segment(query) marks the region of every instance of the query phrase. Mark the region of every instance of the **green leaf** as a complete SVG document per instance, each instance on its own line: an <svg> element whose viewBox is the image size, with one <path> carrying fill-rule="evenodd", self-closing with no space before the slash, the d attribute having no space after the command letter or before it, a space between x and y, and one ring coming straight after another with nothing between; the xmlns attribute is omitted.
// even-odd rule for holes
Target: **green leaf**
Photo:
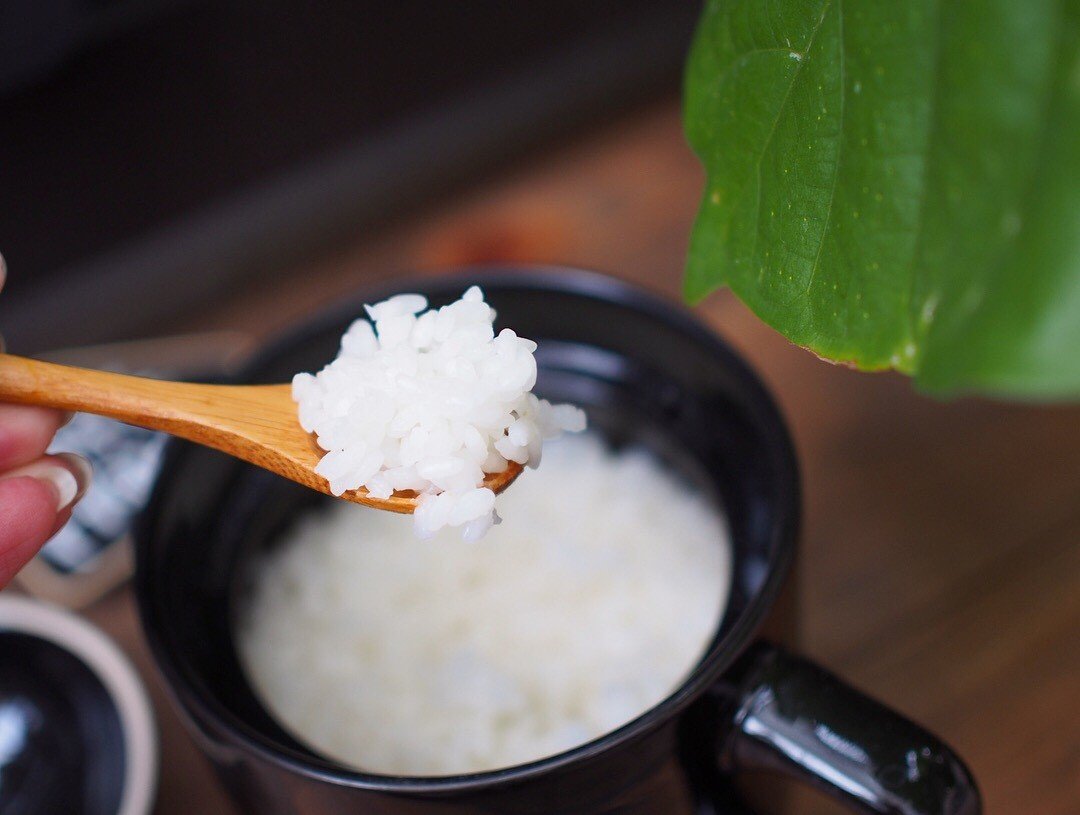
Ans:
<svg viewBox="0 0 1080 815"><path fill-rule="evenodd" d="M685 126L709 177L690 246L684 292L693 301L726 283L766 322L821 356L869 369L894 368L914 375L921 386L936 391L975 390L1037 398L1080 396L1080 0L773 0L708 0L690 56L685 85Z"/></svg>

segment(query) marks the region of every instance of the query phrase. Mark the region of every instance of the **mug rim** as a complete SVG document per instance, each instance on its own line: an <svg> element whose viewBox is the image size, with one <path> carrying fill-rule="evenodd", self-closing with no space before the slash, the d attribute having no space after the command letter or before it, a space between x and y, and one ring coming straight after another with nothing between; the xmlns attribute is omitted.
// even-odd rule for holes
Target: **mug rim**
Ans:
<svg viewBox="0 0 1080 815"><path fill-rule="evenodd" d="M724 673L747 647L779 595L792 568L801 517L800 473L788 427L773 397L750 365L687 307L637 285L601 273L565 266L515 263L469 265L433 274L415 274L378 280L350 291L343 299L271 338L230 380L244 382L287 349L323 332L326 325L362 313L362 303L377 302L402 291L442 291L471 286L562 292L631 308L684 334L724 360L750 394L755 415L763 416L772 433L765 442L779 456L789 477L787 494L778 503L772 528L776 543L763 585L722 638L713 643L683 682L662 700L615 729L568 750L522 764L474 773L439 776L386 775L350 769L323 757L303 755L268 738L237 717L197 683L190 682L179 662L174 660L160 634L148 562L150 546L144 544L166 493L170 491L176 469L171 465L194 444L177 438L170 439L149 501L137 524L134 586L140 622L156 666L176 707L198 727L203 722L226 728L240 745L267 761L296 774L337 785L387 793L440 794L473 791L524 781L599 755L645 734L679 714Z"/></svg>

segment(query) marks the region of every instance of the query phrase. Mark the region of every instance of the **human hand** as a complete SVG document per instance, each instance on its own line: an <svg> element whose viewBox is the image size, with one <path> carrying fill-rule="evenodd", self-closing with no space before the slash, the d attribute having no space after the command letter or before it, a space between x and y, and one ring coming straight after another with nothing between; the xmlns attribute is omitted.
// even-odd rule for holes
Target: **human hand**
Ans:
<svg viewBox="0 0 1080 815"><path fill-rule="evenodd" d="M6 586L14 576L70 518L72 508L89 486L92 470L88 460L74 454L44 455L56 431L66 422L68 416L57 411L40 408L0 404L0 588ZM0 255L0 289L6 277L5 263Z"/></svg>

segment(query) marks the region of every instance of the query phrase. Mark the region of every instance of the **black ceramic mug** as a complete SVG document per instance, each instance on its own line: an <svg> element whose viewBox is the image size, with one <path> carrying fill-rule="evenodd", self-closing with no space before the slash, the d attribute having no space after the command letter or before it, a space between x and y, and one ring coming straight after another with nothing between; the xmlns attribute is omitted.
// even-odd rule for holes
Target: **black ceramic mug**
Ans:
<svg viewBox="0 0 1080 815"><path fill-rule="evenodd" d="M475 774L434 778L390 777L350 770L313 752L283 731L256 698L239 664L231 629L243 560L275 538L298 510L330 500L258 469L188 443L174 442L138 535L136 589L142 620L155 658L189 726L239 805L258 815L513 813L747 813L739 779L791 776L848 802L853 811L913 815L964 815L981 812L977 789L961 760L936 737L787 650L795 620L789 593L800 513L797 464L783 420L759 380L729 348L685 311L617 281L582 272L515 268L404 282L366 292L273 345L249 367L244 380L271 384L322 366L336 355L343 330L371 303L398 291L423 291L434 306L456 299L468 284L480 283L503 324L538 342L539 394L586 407L592 425L614 445L643 444L726 508L735 561L729 604L708 652L683 684L667 699L615 731L569 751L521 766Z"/></svg>

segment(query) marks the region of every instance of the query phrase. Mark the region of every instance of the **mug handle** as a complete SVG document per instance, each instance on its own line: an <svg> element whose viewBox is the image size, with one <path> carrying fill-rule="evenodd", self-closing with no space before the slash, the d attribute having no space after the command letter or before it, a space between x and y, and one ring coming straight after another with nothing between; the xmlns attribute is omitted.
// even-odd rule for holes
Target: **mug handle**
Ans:
<svg viewBox="0 0 1080 815"><path fill-rule="evenodd" d="M719 750L720 767L726 773L763 770L775 771L817 788L849 805L856 812L896 815L978 815L982 810L979 792L966 766L948 746L918 725L858 691L817 665L769 643L757 643L742 657L736 686L720 691L725 696L732 692L732 717Z"/></svg>

